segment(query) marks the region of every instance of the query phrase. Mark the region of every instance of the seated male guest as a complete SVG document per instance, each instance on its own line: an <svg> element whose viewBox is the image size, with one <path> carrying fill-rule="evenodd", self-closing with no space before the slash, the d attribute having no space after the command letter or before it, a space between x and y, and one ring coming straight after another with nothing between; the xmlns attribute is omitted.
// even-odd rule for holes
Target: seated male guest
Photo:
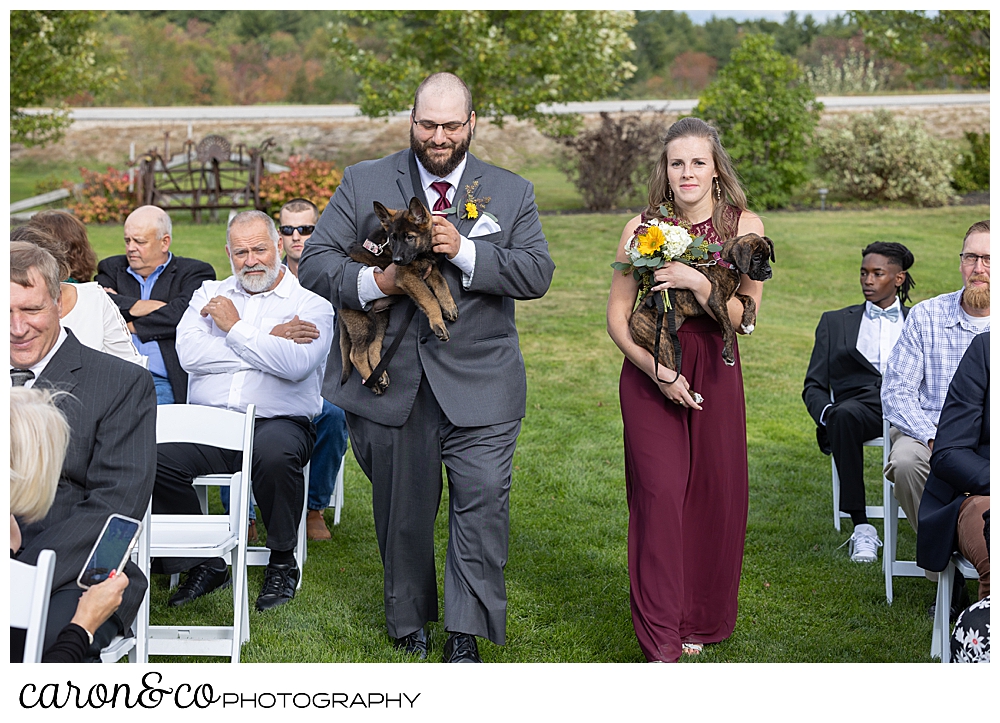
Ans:
<svg viewBox="0 0 1000 723"><path fill-rule="evenodd" d="M975 223L967 230L959 256L963 288L916 304L907 318L885 370L881 394L884 416L891 424L890 432L891 448L884 474L894 485L894 493L914 531L918 531L918 512L920 501L930 468L929 463L938 431L938 420L953 375L964 353L974 338L990 328L990 223L986 220Z"/></svg>
<svg viewBox="0 0 1000 723"><path fill-rule="evenodd" d="M296 278L280 263L281 242L272 220L260 211L249 211L236 215L228 226L226 248L234 274L224 281L207 281L195 293L177 328L176 347L180 363L190 376L189 403L244 411L249 403L256 404L257 414L251 474L254 494L268 532L270 558L256 608L263 611L283 604L293 598L300 573L293 558L304 497L303 468L311 456L315 434L311 419L321 411L320 390L330 344L308 342L332 339L333 311L329 302L300 286ZM201 510L191 481L199 475L239 471L243 454L198 444L159 444L153 512L172 514L198 514ZM162 572L190 571L168 604L177 607L230 582L230 574L223 558L207 559L169 559L160 561Z"/></svg>
<svg viewBox="0 0 1000 723"><path fill-rule="evenodd" d="M802 393L803 399L817 426L817 438L822 452L833 455L840 478L840 510L850 515L854 530L850 540L850 558L856 562L875 562L881 541L867 518L863 474L863 442L882 433L881 384L889 353L899 337L908 308L901 304L908 301L913 282L908 270L913 262L913 254L900 243L875 242L863 249L860 279L866 303L824 313L816 330L816 339Z"/></svg>
<svg viewBox="0 0 1000 723"><path fill-rule="evenodd" d="M57 553L44 645L48 650L76 613L83 590L76 585L77 578L109 515L117 513L138 519L144 515L150 499L155 471L155 391L149 373L139 366L82 345L71 332L60 325L61 296L59 266L49 252L30 243L10 243L10 360L12 385L66 392L56 396L56 403L68 421L70 437L54 502L40 521L20 525L22 549L17 559L34 565L41 550L50 549ZM99 662L100 651L115 635L123 633L134 620L148 583L144 574L129 561L124 570L130 582L117 611L92 632L87 658Z"/></svg>
<svg viewBox="0 0 1000 723"><path fill-rule="evenodd" d="M176 327L187 307L193 293L204 281L216 279L214 268L202 261L174 255L170 250L172 239L172 221L165 211L152 205L139 207L128 216L124 224L125 254L105 258L99 263L96 281L107 290L126 321L134 343L140 353L148 357L148 368L154 379L159 404L185 403L187 391L187 376L179 363L174 346Z"/></svg>
<svg viewBox="0 0 1000 723"><path fill-rule="evenodd" d="M988 546L984 534L984 513L990 509L990 416L989 412L990 332L984 332L971 342L953 377L940 418L934 450L930 460L931 470L920 504L917 543L917 564L925 569L938 572L944 570L953 552L957 550L974 565L979 575L979 599L989 596L990 567Z"/></svg>

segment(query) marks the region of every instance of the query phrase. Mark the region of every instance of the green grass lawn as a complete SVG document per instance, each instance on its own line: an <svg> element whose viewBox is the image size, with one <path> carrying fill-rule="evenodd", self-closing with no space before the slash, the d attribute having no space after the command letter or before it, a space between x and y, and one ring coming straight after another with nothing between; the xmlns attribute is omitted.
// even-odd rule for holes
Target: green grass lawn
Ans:
<svg viewBox="0 0 1000 723"><path fill-rule="evenodd" d="M841 545L849 532L836 533L831 522L830 460L816 449L813 425L799 397L816 324L822 311L861 302L858 275L861 248L873 240L902 241L914 252L915 301L956 289L961 283L956 256L966 227L990 214L986 206L859 212L772 213L764 217L768 235L775 241L777 258L754 336L740 338L746 389L750 470L750 507L737 627L730 640L708 647L697 662L928 662L932 622L926 612L934 597L934 585L921 578L896 578L894 605L886 605L881 565L854 565ZM518 327L529 380L527 412L517 450L511 497L511 539L507 578L509 601L507 646L480 645L484 660L496 662L637 662L643 660L631 627L626 560L627 513L623 474L622 427L616 386L622 357L605 332L605 308L615 246L628 216L620 214L545 216L542 223L557 267L550 292L542 299L518 304ZM372 521L370 486L348 453L344 515L330 542L310 542L302 589L292 603L264 614L251 610L251 642L242 649L245 662L336 662L403 661L403 656L393 651L384 631L381 569ZM214 593L178 611L166 609L167 578L153 577L153 623L225 624L232 614L226 593ZM222 224L199 226L176 222L174 251L210 260L222 276L228 275ZM101 256L121 251L119 227L92 227L91 238ZM869 450L869 504L881 503L877 450ZM438 520L439 585L443 577L447 501ZM915 538L905 521L901 526L900 559L913 559ZM445 637L442 624L430 624L431 660L438 660ZM262 580L262 568L250 570L251 607Z"/></svg>

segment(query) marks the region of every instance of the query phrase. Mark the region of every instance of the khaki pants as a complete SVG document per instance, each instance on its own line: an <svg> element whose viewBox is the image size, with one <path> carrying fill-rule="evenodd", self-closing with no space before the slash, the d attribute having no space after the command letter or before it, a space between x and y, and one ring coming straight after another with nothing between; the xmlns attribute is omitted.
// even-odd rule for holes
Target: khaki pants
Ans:
<svg viewBox="0 0 1000 723"><path fill-rule="evenodd" d="M918 512L921 498L930 470L930 460L931 452L927 445L902 433L894 427L890 427L891 448L888 462L884 471L885 476L894 483L894 495L899 502L912 528L916 531L918 524Z"/></svg>
<svg viewBox="0 0 1000 723"><path fill-rule="evenodd" d="M984 534L984 526L983 513L990 509L990 496L970 496L961 505L958 520L957 534L959 551L976 569L979 575L979 600L990 594L990 568L989 553Z"/></svg>

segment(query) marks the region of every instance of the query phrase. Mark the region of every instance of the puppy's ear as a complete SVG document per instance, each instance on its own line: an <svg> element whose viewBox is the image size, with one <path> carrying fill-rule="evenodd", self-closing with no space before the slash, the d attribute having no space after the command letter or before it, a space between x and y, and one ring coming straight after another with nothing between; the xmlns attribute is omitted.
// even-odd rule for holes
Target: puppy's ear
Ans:
<svg viewBox="0 0 1000 723"><path fill-rule="evenodd" d="M429 219L430 213L425 205L418 197L414 196L409 203L408 209L414 223L421 225L425 224Z"/></svg>
<svg viewBox="0 0 1000 723"><path fill-rule="evenodd" d="M763 240L767 242L769 249L770 261L775 263L775 258L774 245L771 239L765 236L764 235Z"/></svg>
<svg viewBox="0 0 1000 723"><path fill-rule="evenodd" d="M376 200L373 204L373 208L374 212L384 226L390 222L393 214L385 206Z"/></svg>
<svg viewBox="0 0 1000 723"><path fill-rule="evenodd" d="M741 273L746 274L749 272L753 250L748 238L746 236L738 238L732 249L732 261Z"/></svg>

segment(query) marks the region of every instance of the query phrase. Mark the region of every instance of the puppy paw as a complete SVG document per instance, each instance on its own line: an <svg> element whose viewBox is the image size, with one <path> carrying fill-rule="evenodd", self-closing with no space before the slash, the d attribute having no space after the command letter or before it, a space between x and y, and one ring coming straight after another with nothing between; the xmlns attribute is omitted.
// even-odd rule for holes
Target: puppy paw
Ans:
<svg viewBox="0 0 1000 723"><path fill-rule="evenodd" d="M749 325L742 325L741 327L745 335L751 335L755 328L754 323Z"/></svg>
<svg viewBox="0 0 1000 723"><path fill-rule="evenodd" d="M733 359L731 360L724 357L724 363L728 366L730 367L735 365L735 360Z"/></svg>
<svg viewBox="0 0 1000 723"><path fill-rule="evenodd" d="M446 328L443 324L438 325L432 325L432 330L439 340L443 342L447 342L449 340L450 336Z"/></svg>
<svg viewBox="0 0 1000 723"><path fill-rule="evenodd" d="M442 308L442 314L444 319L449 322L455 322L458 318L458 311L457 306L453 308Z"/></svg>

